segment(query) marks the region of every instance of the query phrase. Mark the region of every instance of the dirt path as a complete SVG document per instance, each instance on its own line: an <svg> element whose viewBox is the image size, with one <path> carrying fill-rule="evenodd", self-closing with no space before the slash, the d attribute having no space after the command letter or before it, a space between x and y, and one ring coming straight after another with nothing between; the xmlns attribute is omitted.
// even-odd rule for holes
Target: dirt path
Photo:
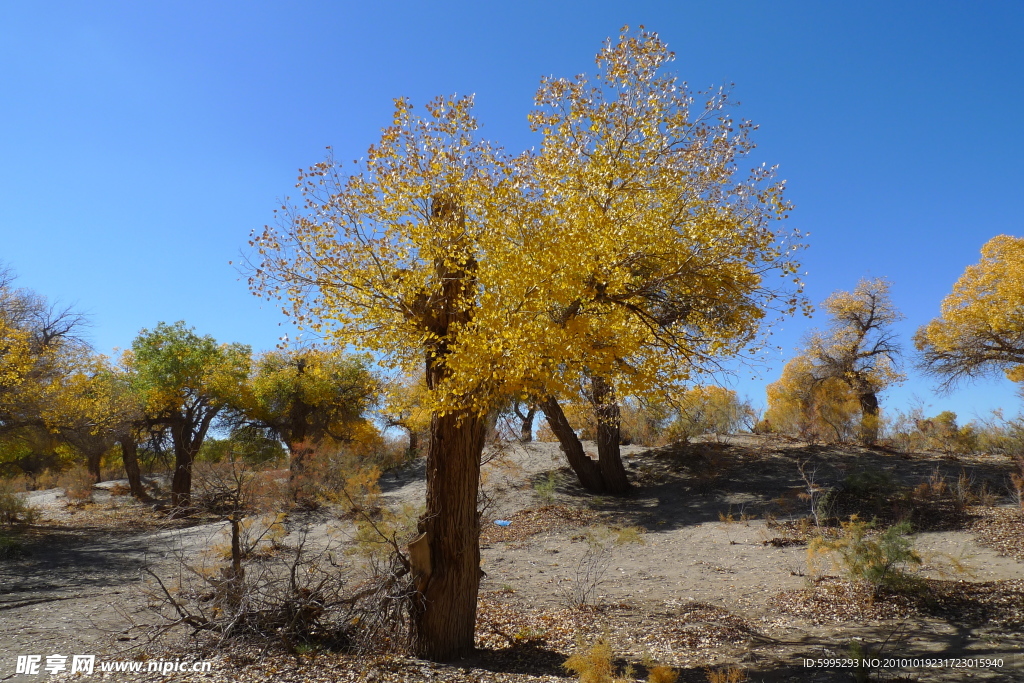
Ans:
<svg viewBox="0 0 1024 683"><path fill-rule="evenodd" d="M648 653L683 668L685 680L703 680L703 666L728 662L757 670L762 680L849 681L849 671L802 669L803 658L844 657L854 642L868 651L901 656L1003 656L1004 669L963 671L950 667L913 671L915 681L993 680L1024 680L1024 625L934 613L872 605L852 616L842 611L858 605L829 580L814 582L804 544L773 546L770 541L795 537L794 519L808 515L797 493L807 486L796 465L812 466L821 487L836 487L852 472L865 468L890 473L894 482L910 486L944 471L951 478L968 469L976 485L989 481L993 490L1006 475L1006 466L995 460L951 461L936 457L911 459L859 449L760 448L740 439L738 445L711 444L681 453L652 455L637 447L624 447L627 467L639 487L624 499L593 497L579 490L554 443L515 448L483 468L488 501L484 517L482 597L489 603L548 633L549 650L572 651L571 624L578 635L610 633L616 655L633 661ZM197 553L223 531L223 522L188 528L110 530L118 525L75 525L58 498L37 498L59 518L60 526L39 525L24 537L24 557L0 562L0 680L41 680L13 675L16 654L97 654L123 651L140 643L126 613L145 625L151 623L141 591L141 571L146 565L165 575L173 572L180 554ZM926 522L936 528L917 535L917 548L924 559L921 577L962 583L965 594L1024 580L1024 565L981 544L971 532L933 516ZM383 476L380 485L388 506L423 503L422 466ZM291 528L314 523L314 535L346 525L327 514L291 520ZM598 611L570 613L565 606L582 592ZM618 544L615 529L632 528L629 542ZM494 519L512 520L512 525L499 530ZM954 559L963 566L949 577ZM115 515L119 502L107 500Z"/></svg>

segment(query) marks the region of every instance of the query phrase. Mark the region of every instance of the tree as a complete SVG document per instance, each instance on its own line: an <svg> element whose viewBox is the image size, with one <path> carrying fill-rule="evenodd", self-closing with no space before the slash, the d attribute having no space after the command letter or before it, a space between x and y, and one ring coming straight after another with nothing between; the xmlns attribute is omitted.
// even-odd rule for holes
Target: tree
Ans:
<svg viewBox="0 0 1024 683"><path fill-rule="evenodd" d="M890 326L904 318L893 305L889 296L889 282L883 279L862 279L852 292L837 291L821 304L830 317L830 327L824 332L814 331L806 343L803 354L808 361L801 365L812 383L831 383L838 381L846 385L858 400L861 414L860 440L867 445L877 441L879 426L879 410L878 393L905 378L899 369L900 350Z"/></svg>
<svg viewBox="0 0 1024 683"><path fill-rule="evenodd" d="M840 378L819 376L810 358L804 354L790 360L784 367L781 378L767 387L768 409L765 415L765 427L772 432L791 434L807 441L832 440L845 443L854 437L861 412L861 407L856 395L847 383Z"/></svg>
<svg viewBox="0 0 1024 683"><path fill-rule="evenodd" d="M623 493L628 487L618 450L619 397L677 391L698 375L756 344L769 311L790 313L802 304L799 282L791 289L770 286L766 273L794 276L797 266L792 256L798 234L782 235L769 227L791 209L771 168L763 167L744 177L736 163L753 149L750 121L736 121L727 113L732 104L726 89L693 92L662 69L675 58L663 42L642 28L636 35L623 31L618 43L608 41L597 57L599 71L595 78L544 79L529 122L544 138L534 171L545 202L544 231L533 247L541 254L562 252L566 256L547 278L549 329L575 357L563 359L559 371L576 385L586 385L598 422L598 468L603 490ZM554 430L560 419L547 415Z"/></svg>
<svg viewBox="0 0 1024 683"><path fill-rule="evenodd" d="M397 427L406 431L408 439L408 455L411 459L419 454L421 438L428 432L430 421L430 411L428 407L427 390L425 378L421 372L414 375L390 380L385 383L384 400L380 415L386 427Z"/></svg>
<svg viewBox="0 0 1024 683"><path fill-rule="evenodd" d="M326 439L340 444L352 440L354 428L367 421L364 414L375 403L381 385L362 358L333 355L322 349L305 348L265 353L256 359L254 375L249 383L248 396L241 408L245 420L251 424L265 429L285 443L290 455L290 474L293 484L304 472L308 459Z"/></svg>
<svg viewBox="0 0 1024 683"><path fill-rule="evenodd" d="M43 297L27 289L15 288L13 275L8 270L0 269L0 433L26 429L45 429L41 414L46 405L49 387L79 366L88 355L88 346L78 335L86 322L83 316L70 309L52 305Z"/></svg>
<svg viewBox="0 0 1024 683"><path fill-rule="evenodd" d="M119 445L132 496L142 499L147 497L141 483L141 474L137 457L137 432L145 427L141 397L133 390L129 377L123 369L113 366L105 356L91 356L72 372L48 386L46 406L41 414L48 428L86 458L87 468L97 483L101 480L100 463L104 455Z"/></svg>
<svg viewBox="0 0 1024 683"><path fill-rule="evenodd" d="M954 285L952 293L943 300L940 317L919 328L914 337L915 348L920 352L920 367L940 379L942 389L949 390L962 380L968 380L1002 371L1010 381L1024 382L1024 238L1002 235L993 238L983 246L980 263L969 266Z"/></svg>
<svg viewBox="0 0 1024 683"><path fill-rule="evenodd" d="M186 506L190 501L193 463L216 416L228 406L239 401L249 370L251 353L248 346L237 344L219 344L210 336L199 336L181 320L172 325L161 322L153 330L143 329L133 343L124 361L131 374L133 387L139 392L149 424L169 430L175 456L175 466L172 484L172 506Z"/></svg>
<svg viewBox="0 0 1024 683"><path fill-rule="evenodd" d="M541 153L511 158L477 137L471 99L436 99L419 118L405 99L396 101L394 120L354 172L345 173L331 157L300 175L303 206L286 206L277 227L267 227L251 240L259 256L250 281L255 291L280 301L296 323L379 354L385 363L411 374L424 367L431 420L427 460L427 499L417 547L430 549L413 569L422 598L415 608L415 651L431 659L452 659L472 650L479 575L479 522L476 501L488 414L514 396L538 396L546 414L553 398L587 382L610 435L618 430L616 396L660 393L708 364L736 354L759 338L768 309L786 312L799 304L799 294L767 285L766 274L795 274L790 246L768 226L789 210L770 168L736 180L736 159L750 150L748 122L737 125L722 112L729 102L724 93L708 94L707 110L690 116L691 93L674 79L657 73L673 57L654 33L624 34L599 53L600 82L545 80L531 122L544 139Z"/></svg>
<svg viewBox="0 0 1024 683"><path fill-rule="evenodd" d="M676 419L670 427L671 432L684 439L709 433L724 435L736 431L743 418L744 405L739 401L735 391L714 385L693 387L677 398L678 413Z"/></svg>
<svg viewBox="0 0 1024 683"><path fill-rule="evenodd" d="M529 396L525 400L518 398L514 399L511 405L512 412L519 420L520 429L518 438L521 443L528 443L533 441L533 426L535 417L537 410L537 405ZM522 411L525 407L525 413Z"/></svg>

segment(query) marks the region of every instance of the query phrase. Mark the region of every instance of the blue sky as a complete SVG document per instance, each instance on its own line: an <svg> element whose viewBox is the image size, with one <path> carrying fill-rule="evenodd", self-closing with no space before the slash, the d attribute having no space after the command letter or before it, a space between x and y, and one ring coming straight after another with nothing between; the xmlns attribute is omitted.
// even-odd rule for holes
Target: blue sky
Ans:
<svg viewBox="0 0 1024 683"><path fill-rule="evenodd" d="M484 135L515 151L536 143L524 120L541 75L569 76L592 69L594 52L623 25L646 24L677 52L676 72L694 87L734 83L739 115L760 124L754 161L778 164L796 208L790 222L810 235L804 257L808 293L815 302L866 277L885 276L893 280L893 299L908 318L899 328L903 341L938 312L939 302L986 241L997 234L1024 235L1018 200L1024 183L1024 132L1019 124L1024 102L1024 4L1015 1L957 2L590 2L555 3L176 2L2 3L0 12L0 260L15 270L22 285L86 311L92 316L91 340L101 352L128 346L140 328L180 319L217 338L269 349L284 331L283 316L253 297L228 261L237 260L250 232L268 222L280 198L292 191L297 169L321 160L329 144L342 159L360 157L388 121L393 97L408 96L418 105L437 94L475 93ZM1021 404L1008 381L993 379L940 398L912 369L909 382L882 397L894 407L918 395L935 412L949 407L965 418L1001 405L1015 413ZM764 368L758 381L742 371L733 386L757 401L782 368L781 360ZM815 321L788 320L775 338L786 358Z"/></svg>

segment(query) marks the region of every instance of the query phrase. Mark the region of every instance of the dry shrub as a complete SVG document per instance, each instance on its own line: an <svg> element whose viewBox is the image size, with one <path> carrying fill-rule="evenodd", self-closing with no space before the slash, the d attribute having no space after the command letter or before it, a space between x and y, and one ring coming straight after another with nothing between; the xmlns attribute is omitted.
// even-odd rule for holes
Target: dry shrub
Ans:
<svg viewBox="0 0 1024 683"><path fill-rule="evenodd" d="M38 516L38 510L28 505L23 498L7 490L0 490L0 526L12 526L16 524L31 524L35 522Z"/></svg>
<svg viewBox="0 0 1024 683"><path fill-rule="evenodd" d="M611 554L614 547L630 544L644 544L645 529L638 527L610 527L598 526L587 531L584 535L574 538L585 542L587 546L574 568L574 574L559 587L563 600L568 607L578 609L592 603L596 599L598 589L602 584L611 561Z"/></svg>
<svg viewBox="0 0 1024 683"><path fill-rule="evenodd" d="M238 524L238 542L241 560L264 559L271 556L274 552L283 548L283 541L287 533L285 525L286 517L285 513L265 513L241 518ZM232 534L234 527L229 524L216 538L206 552L213 562L203 563L210 566L220 561L232 560L233 542Z"/></svg>
<svg viewBox="0 0 1024 683"><path fill-rule="evenodd" d="M604 639L599 639L588 647L580 646L577 652L570 656L561 666L577 676L580 683L615 683L611 645Z"/></svg>
<svg viewBox="0 0 1024 683"><path fill-rule="evenodd" d="M648 670L648 675L647 679L648 683L676 683L679 677L679 672L673 668L665 665L655 665Z"/></svg>
<svg viewBox="0 0 1024 683"><path fill-rule="evenodd" d="M239 639L266 644L276 644L295 654L312 645L363 650L398 650L408 646L414 595L409 563L394 537L384 540L388 550L371 558L369 576L356 585L336 561L344 553L332 537L313 542L306 528L298 532L296 542L287 543L284 514L251 514L268 501L259 494L261 477L236 461L214 468L219 477L203 479L204 488L228 518L228 526L211 549L201 554L182 547L176 576L167 580L149 569L152 608L166 620L155 630L154 638L182 624L192 629L194 634L210 633L219 643ZM386 532L380 529L364 509L357 514L382 538Z"/></svg>
<svg viewBox="0 0 1024 683"><path fill-rule="evenodd" d="M978 484L974 475L962 469L951 488L954 506L957 511L962 512L972 505L993 506L997 502L998 496L990 489L987 480Z"/></svg>
<svg viewBox="0 0 1024 683"><path fill-rule="evenodd" d="M707 669L707 679L708 683L739 683L748 680L745 672L741 669L729 667L724 669Z"/></svg>
<svg viewBox="0 0 1024 683"><path fill-rule="evenodd" d="M1011 480L1013 488L1013 494L1018 507L1024 510L1024 457L1018 456L1013 459L1019 471L1011 474Z"/></svg>
<svg viewBox="0 0 1024 683"><path fill-rule="evenodd" d="M401 466L409 462L407 449L398 441L377 436L366 441L343 444L299 445L294 448L300 455L301 465L297 464L294 454L290 482L293 500L308 507L316 507L323 502L346 503L346 493L353 494L353 487L371 489L382 472Z"/></svg>
<svg viewBox="0 0 1024 683"><path fill-rule="evenodd" d="M245 561L240 552L240 525L231 520L231 550L228 561L195 562L182 557L177 576L166 581L149 568L151 607L166 620L154 635L158 636L181 624L191 627L193 634L210 633L221 643L236 639L278 643L294 653L299 646L315 642L342 647L350 642L349 623L352 617L353 602L345 589L346 583L331 561L329 551L311 551L304 536L277 561Z"/></svg>
<svg viewBox="0 0 1024 683"><path fill-rule="evenodd" d="M94 479L84 466L76 466L60 474L57 479L57 486L64 489L66 498L73 504L83 504L92 500Z"/></svg>

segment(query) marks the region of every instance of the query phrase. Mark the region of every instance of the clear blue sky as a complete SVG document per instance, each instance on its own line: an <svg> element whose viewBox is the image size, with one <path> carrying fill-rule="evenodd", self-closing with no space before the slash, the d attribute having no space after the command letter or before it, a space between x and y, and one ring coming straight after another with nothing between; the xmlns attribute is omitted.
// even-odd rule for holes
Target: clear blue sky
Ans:
<svg viewBox="0 0 1024 683"><path fill-rule="evenodd" d="M515 150L535 144L525 121L540 76L589 72L600 43L626 23L655 29L677 54L675 70L695 88L734 82L740 115L758 123L756 160L778 164L797 208L790 220L810 235L805 253L808 293L815 302L870 275L891 278L895 303L906 313L902 340L937 313L940 300L990 236L1024 233L1021 205L1024 149L1024 2L894 2L588 2L569 3L117 2L4 2L0 9L0 259L17 272L20 284L90 313L92 341L101 352L128 345L141 327L182 319L218 339L270 349L282 331L283 316L253 298L228 261L236 260L251 231L269 221L279 198L291 192L297 169L321 160L328 144L343 158L355 158L374 142L398 95L420 103L439 93L475 93L485 135ZM890 405L902 405L915 393L937 410L951 408L966 417L1001 405L1015 413L1021 403L1006 380L985 382L942 399L912 370L910 382L882 397ZM782 367L777 361L753 381L743 372L735 387L757 400ZM788 357L813 321L789 320L776 339Z"/></svg>

